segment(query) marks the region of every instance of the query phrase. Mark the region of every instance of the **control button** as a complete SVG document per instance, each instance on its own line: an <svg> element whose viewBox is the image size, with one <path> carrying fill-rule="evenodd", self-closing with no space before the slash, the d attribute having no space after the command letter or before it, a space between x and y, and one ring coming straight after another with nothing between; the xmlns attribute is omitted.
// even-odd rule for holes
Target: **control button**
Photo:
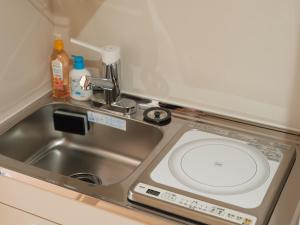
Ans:
<svg viewBox="0 0 300 225"><path fill-rule="evenodd" d="M204 211L208 211L209 213L210 210L208 206L207 205L203 205L205 206L201 209Z"/></svg>
<svg viewBox="0 0 300 225"><path fill-rule="evenodd" d="M241 225L254 225L256 222L256 217L233 210L216 205L212 204L196 199L191 198L172 192L168 191L155 187L141 183L135 187L135 192L139 193L171 203L185 208L188 210L193 210L199 212L219 218ZM160 195L158 196L149 195L147 192L149 189L160 193Z"/></svg>
<svg viewBox="0 0 300 225"><path fill-rule="evenodd" d="M222 216L225 214L225 210L221 208L217 208L217 215Z"/></svg>
<svg viewBox="0 0 300 225"><path fill-rule="evenodd" d="M197 205L197 201L193 200L195 201L192 201L189 208L193 210L195 210L196 209L198 204Z"/></svg>
<svg viewBox="0 0 300 225"><path fill-rule="evenodd" d="M227 216L227 218L232 219L236 218L235 217L235 215L230 213L228 213Z"/></svg>
<svg viewBox="0 0 300 225"><path fill-rule="evenodd" d="M240 222L243 220L243 217L239 216L237 216L236 219L239 223Z"/></svg>
<svg viewBox="0 0 300 225"><path fill-rule="evenodd" d="M198 210L201 211L202 211L203 205L201 204L199 205L198 206Z"/></svg>
<svg viewBox="0 0 300 225"><path fill-rule="evenodd" d="M212 208L211 208L210 212L214 214L216 214L217 209L214 207Z"/></svg>
<svg viewBox="0 0 300 225"><path fill-rule="evenodd" d="M245 218L243 222L243 225L251 225L252 224L252 220L247 218Z"/></svg>
<svg viewBox="0 0 300 225"><path fill-rule="evenodd" d="M171 200L175 201L176 199L176 194L172 194L170 197L170 201Z"/></svg>

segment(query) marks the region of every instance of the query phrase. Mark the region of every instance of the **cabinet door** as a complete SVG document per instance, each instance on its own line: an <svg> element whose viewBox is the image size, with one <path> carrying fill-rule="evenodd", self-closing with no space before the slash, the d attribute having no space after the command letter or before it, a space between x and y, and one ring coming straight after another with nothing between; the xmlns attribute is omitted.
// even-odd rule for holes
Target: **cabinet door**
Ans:
<svg viewBox="0 0 300 225"><path fill-rule="evenodd" d="M41 218L25 212L9 206L0 203L0 224L3 225L57 225L57 224Z"/></svg>

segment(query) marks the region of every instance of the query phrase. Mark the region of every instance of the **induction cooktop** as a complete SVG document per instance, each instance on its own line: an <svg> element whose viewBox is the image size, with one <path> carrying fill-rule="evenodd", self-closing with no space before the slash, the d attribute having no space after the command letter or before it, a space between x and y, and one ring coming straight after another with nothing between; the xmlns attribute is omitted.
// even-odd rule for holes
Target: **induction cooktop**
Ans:
<svg viewBox="0 0 300 225"><path fill-rule="evenodd" d="M269 140L256 138L248 134L243 135L239 132L231 131L211 126L202 126L192 129L186 128L182 133L179 139L163 152L134 184L129 193L129 200L173 214L207 224L232 224L261 225L266 224L294 161L295 152L292 146L287 145Z"/></svg>

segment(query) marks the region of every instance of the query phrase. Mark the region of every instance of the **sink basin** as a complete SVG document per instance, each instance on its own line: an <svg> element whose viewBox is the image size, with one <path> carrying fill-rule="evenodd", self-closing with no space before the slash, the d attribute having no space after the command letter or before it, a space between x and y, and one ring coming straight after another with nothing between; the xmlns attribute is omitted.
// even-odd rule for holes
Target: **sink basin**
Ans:
<svg viewBox="0 0 300 225"><path fill-rule="evenodd" d="M126 131L112 127L95 123L91 123L91 127L86 135L80 135L58 131L54 129L52 116L54 111L58 109L63 109L77 112L86 113L86 109L66 104L49 104L36 111L0 136L0 154L19 161L44 170L65 176L69 176L80 173L89 174L98 178L104 186L119 183L131 174L146 158L160 141L163 136L162 131L157 127L133 120L121 118L126 120Z"/></svg>

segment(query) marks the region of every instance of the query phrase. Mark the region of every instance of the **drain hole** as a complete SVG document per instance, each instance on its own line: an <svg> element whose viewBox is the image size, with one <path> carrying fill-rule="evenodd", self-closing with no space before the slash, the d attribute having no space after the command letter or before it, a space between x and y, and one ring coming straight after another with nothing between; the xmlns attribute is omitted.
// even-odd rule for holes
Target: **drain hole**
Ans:
<svg viewBox="0 0 300 225"><path fill-rule="evenodd" d="M90 173L75 173L69 176L72 178L73 178L89 183L97 185L101 185L102 183L101 179L95 175Z"/></svg>

